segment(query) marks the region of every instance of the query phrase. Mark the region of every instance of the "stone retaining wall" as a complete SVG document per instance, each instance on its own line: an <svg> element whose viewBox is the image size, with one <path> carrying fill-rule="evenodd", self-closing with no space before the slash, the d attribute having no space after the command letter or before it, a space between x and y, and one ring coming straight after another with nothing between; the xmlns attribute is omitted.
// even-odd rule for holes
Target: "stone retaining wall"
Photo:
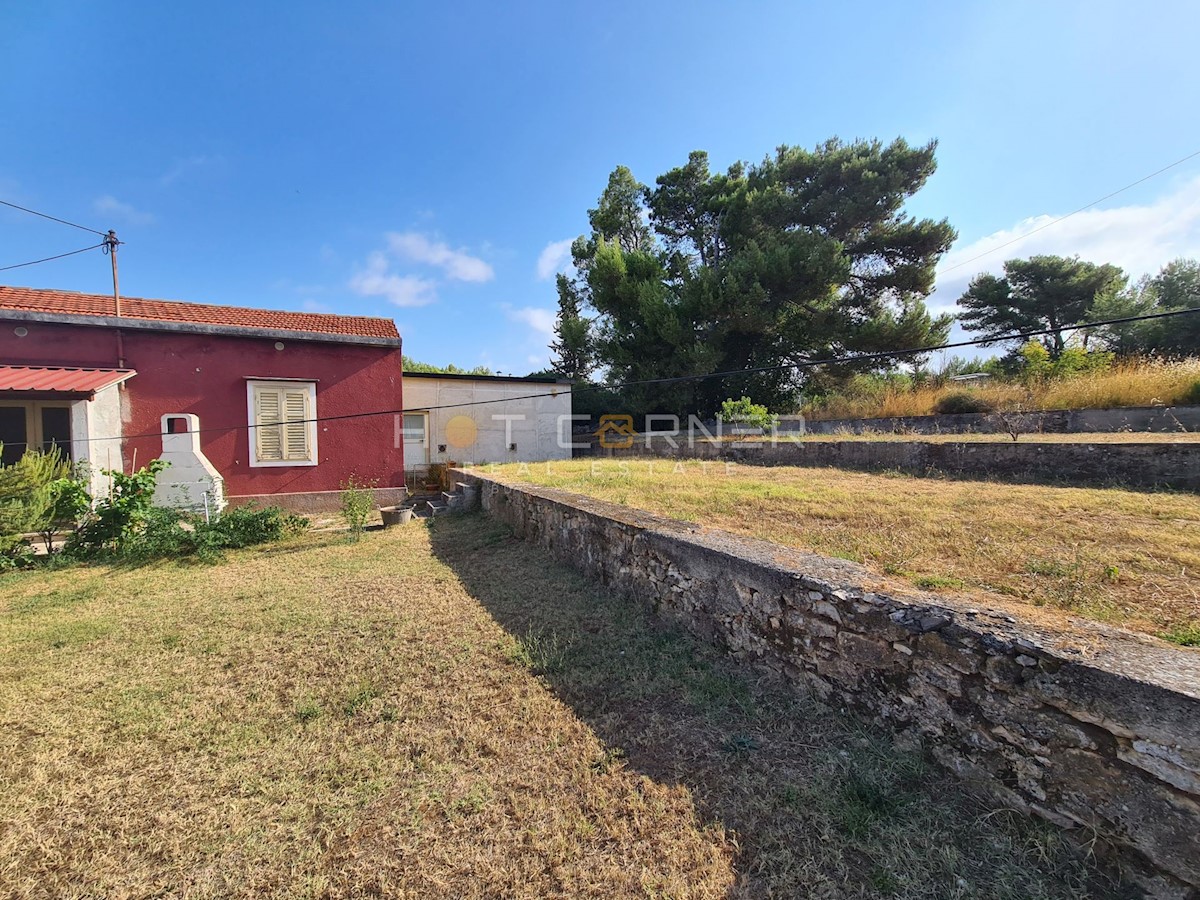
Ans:
<svg viewBox="0 0 1200 900"><path fill-rule="evenodd" d="M1046 433L1177 432L1200 431L1200 406L1190 405L1171 407L1134 407L1105 409L1050 410L1025 414L1032 431ZM815 434L834 434L844 431L860 434L873 432L931 434L958 433L994 433L1004 431L995 417L985 414L958 414L858 419L815 420L784 416L780 427Z"/></svg>
<svg viewBox="0 0 1200 900"><path fill-rule="evenodd" d="M645 603L751 665L774 674L837 705L849 707L924 745L945 767L986 789L1001 802L1068 828L1092 830L1121 851L1152 896L1180 898L1200 894L1200 654L1100 625L1081 623L1078 631L1059 633L1008 616L963 606L944 597L863 589L878 580L860 566L661 517L551 489L501 483L463 471L460 481L479 485L482 508L533 543L602 584Z"/></svg>
<svg viewBox="0 0 1200 900"><path fill-rule="evenodd" d="M619 450L594 448L594 455L617 456L655 455L670 458L722 459L751 464L832 467L880 471L901 471L919 475L939 473L960 477L1088 485L1107 484L1200 490L1200 443L1040 443L1024 439L1019 442L841 441L780 439L776 440L721 441L698 439L689 445L686 434L669 439L665 437L639 438L630 449Z"/></svg>

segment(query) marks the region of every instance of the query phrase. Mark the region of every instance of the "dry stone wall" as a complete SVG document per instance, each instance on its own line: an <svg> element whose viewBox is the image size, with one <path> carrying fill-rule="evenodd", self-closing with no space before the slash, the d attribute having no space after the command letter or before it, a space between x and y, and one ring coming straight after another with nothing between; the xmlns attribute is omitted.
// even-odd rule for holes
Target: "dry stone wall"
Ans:
<svg viewBox="0 0 1200 900"><path fill-rule="evenodd" d="M864 589L877 580L861 566L640 512L552 489L502 483L464 471L459 480L478 487L483 509L535 544L604 585L651 605L659 614L722 646L736 658L779 676L833 704L852 708L922 745L947 768L988 791L1002 802L1068 828L1093 831L1119 849L1154 897L1200 896L1200 654L1103 626L1081 623L1078 632L1052 632L1008 615L957 605L945 598Z"/></svg>
<svg viewBox="0 0 1200 900"><path fill-rule="evenodd" d="M747 464L834 467L871 471L892 470L921 475L936 473L959 477L1086 485L1120 485L1200 491L1200 443L1055 443L1024 439L1019 442L842 441L778 439L736 441L696 440L689 443L685 436L640 438L628 449L604 449L596 447L579 455L635 456L651 455L669 458L723 459Z"/></svg>

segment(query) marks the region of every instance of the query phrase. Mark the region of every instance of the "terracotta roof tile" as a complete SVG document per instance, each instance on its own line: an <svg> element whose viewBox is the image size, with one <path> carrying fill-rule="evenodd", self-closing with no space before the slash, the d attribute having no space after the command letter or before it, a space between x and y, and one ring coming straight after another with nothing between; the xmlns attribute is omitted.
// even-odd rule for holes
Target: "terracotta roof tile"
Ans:
<svg viewBox="0 0 1200 900"><path fill-rule="evenodd" d="M387 318L283 311L174 301L121 297L121 317L152 322L167 322L243 328L293 331L338 336L396 339L399 335L394 322ZM0 286L0 310L16 310L77 316L111 317L115 313L113 296L77 293L68 291Z"/></svg>

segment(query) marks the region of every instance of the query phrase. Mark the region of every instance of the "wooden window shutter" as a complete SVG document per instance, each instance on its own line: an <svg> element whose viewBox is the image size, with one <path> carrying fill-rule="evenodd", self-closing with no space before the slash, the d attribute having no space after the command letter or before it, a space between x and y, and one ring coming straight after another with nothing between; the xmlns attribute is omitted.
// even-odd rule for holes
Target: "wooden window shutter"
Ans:
<svg viewBox="0 0 1200 900"><path fill-rule="evenodd" d="M308 461L312 457L309 442L310 429L309 394L308 390L282 390L284 408L282 419L286 424L283 428L283 442L284 458L290 461Z"/></svg>
<svg viewBox="0 0 1200 900"><path fill-rule="evenodd" d="M282 392L276 389L258 388L255 392L256 457L260 461L281 461L285 459L284 452L283 427L284 416Z"/></svg>

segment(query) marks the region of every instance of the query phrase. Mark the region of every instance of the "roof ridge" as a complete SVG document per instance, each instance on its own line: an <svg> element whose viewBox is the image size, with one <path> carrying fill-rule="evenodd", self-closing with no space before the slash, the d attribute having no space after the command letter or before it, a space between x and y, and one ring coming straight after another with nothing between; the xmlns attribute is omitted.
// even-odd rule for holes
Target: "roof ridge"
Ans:
<svg viewBox="0 0 1200 900"><path fill-rule="evenodd" d="M121 317L117 317L113 295L44 288L0 285L0 314L22 314L36 316L62 317L66 320L101 319L110 326L127 319L132 327L166 327L166 322L181 327L204 328L229 328L260 332L278 332L301 333L328 338L380 340L397 343L400 337L393 318L334 312L315 312L126 296L121 297Z"/></svg>
<svg viewBox="0 0 1200 900"><path fill-rule="evenodd" d="M167 303L201 307L221 310L226 309L273 312L294 315L336 318L346 318L394 321L390 317L348 313L326 312L248 306L243 304L226 304L166 298L137 297L123 294L120 297L121 302ZM108 301L113 299L112 294L105 294L64 289L34 287L11 285L0 285L0 291L24 291L49 294L63 294Z"/></svg>

